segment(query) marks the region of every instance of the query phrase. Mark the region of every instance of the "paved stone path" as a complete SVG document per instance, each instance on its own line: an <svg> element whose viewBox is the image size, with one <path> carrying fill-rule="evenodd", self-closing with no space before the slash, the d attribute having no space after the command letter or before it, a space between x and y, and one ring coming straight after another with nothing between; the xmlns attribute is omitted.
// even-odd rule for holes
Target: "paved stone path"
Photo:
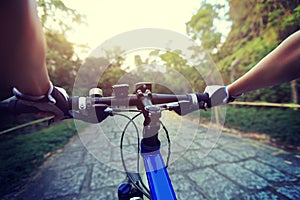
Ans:
<svg viewBox="0 0 300 200"><path fill-rule="evenodd" d="M171 139L175 140L171 147L171 157L168 169L178 199L183 200L216 199L292 199L296 200L300 199L300 156L287 153L279 149L247 139L243 139L227 133L223 133L218 138L218 133L208 132L206 128L197 129L196 123L184 119L177 123L179 118L171 114L165 114L163 120L171 135ZM15 199L46 199L77 200L81 199L88 200L100 199L107 200L117 200L117 186L124 181L125 175L118 169L120 165L118 144L120 140L121 118L117 116L115 120L107 120L101 124L101 128L97 125L89 126L80 134L81 140L77 136L59 153L51 157L49 161L44 164L40 171L23 192L18 195ZM105 138L110 140L110 147L105 143L96 142L103 139L99 135L103 134L102 130L106 133ZM127 139L127 145L130 149L134 143ZM128 134L128 138L134 138L134 134ZM163 146L166 146L163 137L162 139ZM161 152L167 152L166 148ZM88 148L84 147L82 141Z"/></svg>

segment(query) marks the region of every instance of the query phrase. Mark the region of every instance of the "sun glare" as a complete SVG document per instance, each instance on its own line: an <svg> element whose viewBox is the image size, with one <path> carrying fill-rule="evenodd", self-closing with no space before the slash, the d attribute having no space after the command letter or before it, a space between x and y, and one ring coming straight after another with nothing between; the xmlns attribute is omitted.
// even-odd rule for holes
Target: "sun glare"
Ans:
<svg viewBox="0 0 300 200"><path fill-rule="evenodd" d="M171 30L186 35L186 27L185 23L189 21L193 15L200 8L201 0L196 1L194 0L181 1L165 0L161 1L157 0L148 1L144 0L131 0L127 1L119 0L112 0L108 1L98 0L63 0L65 4L71 8L76 9L81 14L86 16L86 24L78 25L72 28L74 29L66 36L70 41L77 44L85 44L91 48L90 50L95 48L105 41L116 35L136 29L145 28L158 28ZM226 31L228 24L219 23L219 29L222 31ZM86 57L88 53L81 53L80 57ZM213 4L215 2L211 0Z"/></svg>

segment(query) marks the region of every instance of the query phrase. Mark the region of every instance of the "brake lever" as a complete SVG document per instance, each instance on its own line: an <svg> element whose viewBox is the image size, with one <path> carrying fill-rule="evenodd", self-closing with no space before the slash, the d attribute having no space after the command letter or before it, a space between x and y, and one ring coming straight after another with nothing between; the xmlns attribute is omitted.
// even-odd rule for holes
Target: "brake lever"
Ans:
<svg viewBox="0 0 300 200"><path fill-rule="evenodd" d="M199 109L199 107L198 106L194 104L189 101L181 101L174 103L166 104L166 109L172 111L176 112L177 114L182 116L192 112Z"/></svg>
<svg viewBox="0 0 300 200"><path fill-rule="evenodd" d="M113 116L113 110L106 105L104 104L99 104L95 105L90 105L83 109L78 110L80 111L75 111L73 110L70 112L71 116L75 119L77 119L91 123L98 123L102 121L107 117L109 116Z"/></svg>

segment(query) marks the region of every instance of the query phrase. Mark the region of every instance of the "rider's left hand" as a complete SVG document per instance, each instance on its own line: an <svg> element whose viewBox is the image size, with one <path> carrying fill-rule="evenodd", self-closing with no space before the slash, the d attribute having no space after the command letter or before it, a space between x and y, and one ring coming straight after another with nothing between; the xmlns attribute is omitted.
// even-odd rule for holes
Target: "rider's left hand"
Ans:
<svg viewBox="0 0 300 200"><path fill-rule="evenodd" d="M47 93L47 94L39 96L33 96L22 94L17 88L13 88L13 92L16 98L20 100L24 104L33 107L37 109L42 113L50 113L54 115L56 119L61 119L70 117L69 111L70 107L68 103L68 95L64 89L59 87L55 87L52 83L50 83L50 87Z"/></svg>

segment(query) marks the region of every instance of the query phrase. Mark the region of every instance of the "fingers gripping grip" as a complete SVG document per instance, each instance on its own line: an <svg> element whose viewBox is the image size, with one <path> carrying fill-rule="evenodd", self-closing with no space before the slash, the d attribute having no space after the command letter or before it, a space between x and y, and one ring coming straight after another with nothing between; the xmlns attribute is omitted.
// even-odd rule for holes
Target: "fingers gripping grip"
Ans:
<svg viewBox="0 0 300 200"><path fill-rule="evenodd" d="M211 101L210 101L208 93L196 93L197 100L199 107L199 109L205 109L206 107L209 108L211 107Z"/></svg>
<svg viewBox="0 0 300 200"><path fill-rule="evenodd" d="M37 108L24 103L24 101L16 99L14 97L6 101L1 102L1 110L11 113L15 114L28 113L36 113L40 111Z"/></svg>

